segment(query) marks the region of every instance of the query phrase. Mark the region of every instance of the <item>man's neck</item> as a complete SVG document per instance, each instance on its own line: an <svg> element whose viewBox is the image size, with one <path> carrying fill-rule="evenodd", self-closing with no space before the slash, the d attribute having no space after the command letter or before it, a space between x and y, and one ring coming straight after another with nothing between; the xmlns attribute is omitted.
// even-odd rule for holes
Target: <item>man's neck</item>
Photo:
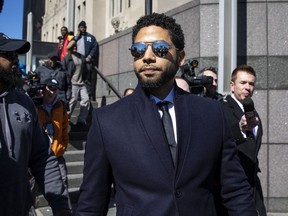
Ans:
<svg viewBox="0 0 288 216"><path fill-rule="evenodd" d="M174 79L173 79L164 85L158 88L153 89L149 90L150 94L151 94L156 97L162 100L165 99L173 87L174 85Z"/></svg>

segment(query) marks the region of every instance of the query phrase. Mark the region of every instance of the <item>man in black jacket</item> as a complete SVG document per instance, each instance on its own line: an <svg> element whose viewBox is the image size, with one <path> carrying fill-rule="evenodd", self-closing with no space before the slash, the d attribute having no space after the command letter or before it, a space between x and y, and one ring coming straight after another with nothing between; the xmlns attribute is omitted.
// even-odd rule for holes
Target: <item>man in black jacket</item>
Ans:
<svg viewBox="0 0 288 216"><path fill-rule="evenodd" d="M99 48L98 43L95 37L91 34L86 31L87 29L86 23L85 21L81 21L78 26L78 31L76 36L71 40L73 46L73 43L77 43L77 52L84 56L85 56L86 63L88 72L88 79L91 84L87 86L89 95L94 102L96 99L96 91L97 73L94 67L94 66L98 67L99 57Z"/></svg>
<svg viewBox="0 0 288 216"><path fill-rule="evenodd" d="M256 117L250 120L245 118L244 112L244 108L241 102L246 98L252 97L256 81L256 74L253 68L247 65L240 65L232 73L230 84L230 86L232 93L224 98L222 102L224 106L224 110L232 131L233 137L235 138L238 150L238 154L241 163L248 178L248 180L251 186L256 207L260 216L266 216L266 210L263 201L263 195L260 181L257 174L260 170L258 166L258 155L262 140L263 131L260 117L255 110Z"/></svg>
<svg viewBox="0 0 288 216"><path fill-rule="evenodd" d="M17 63L17 54L23 54L28 52L30 48L30 43L26 41L11 39L4 34L0 32L0 132L0 202L0 215L18 216L27 215L32 204L32 200L28 177L28 168L30 169L46 199L51 207L55 216L68 216L72 215L68 201L68 192L62 181L57 160L49 145L48 139L40 125L37 113L34 105L31 99L23 93L15 89L15 72L12 68L13 64Z"/></svg>

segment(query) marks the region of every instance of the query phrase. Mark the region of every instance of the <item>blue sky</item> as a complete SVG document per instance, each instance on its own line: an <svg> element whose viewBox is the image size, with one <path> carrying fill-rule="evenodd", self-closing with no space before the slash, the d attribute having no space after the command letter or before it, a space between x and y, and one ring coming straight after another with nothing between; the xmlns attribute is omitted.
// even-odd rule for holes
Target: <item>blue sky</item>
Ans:
<svg viewBox="0 0 288 216"><path fill-rule="evenodd" d="M22 32L23 12L23 0L4 0L4 4L2 12L0 15L0 32L4 33L11 38L23 39L22 38Z"/></svg>

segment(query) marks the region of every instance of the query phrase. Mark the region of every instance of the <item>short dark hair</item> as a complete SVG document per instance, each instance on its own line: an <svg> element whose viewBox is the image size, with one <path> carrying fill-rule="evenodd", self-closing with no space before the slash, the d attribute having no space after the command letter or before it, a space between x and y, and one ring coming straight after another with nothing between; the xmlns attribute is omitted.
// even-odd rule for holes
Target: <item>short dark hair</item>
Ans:
<svg viewBox="0 0 288 216"><path fill-rule="evenodd" d="M252 69L254 68L248 65L240 65L236 67L233 71L231 75L231 81L235 82L238 72L241 71L248 72L246 73L253 75L256 79L256 73L254 69Z"/></svg>
<svg viewBox="0 0 288 216"><path fill-rule="evenodd" d="M213 72L214 74L218 75L217 69L214 67L209 66L207 67L206 67L200 70L199 75L202 75L205 71L209 71L208 70Z"/></svg>
<svg viewBox="0 0 288 216"><path fill-rule="evenodd" d="M130 90L134 91L136 89L132 88L127 88L124 90L124 94L122 95L126 96L126 93Z"/></svg>
<svg viewBox="0 0 288 216"><path fill-rule="evenodd" d="M164 14L153 13L150 15L148 15L140 17L137 22L132 31L132 43L136 42L135 41L135 38L139 31L144 27L146 27L154 25L162 28L168 30L169 33L171 37L171 39L176 48L178 48L180 51L184 49L185 45L185 41L184 34L181 27L176 21L175 19L171 17Z"/></svg>
<svg viewBox="0 0 288 216"><path fill-rule="evenodd" d="M62 26L60 30L62 30L63 28L67 31L65 32L68 32L68 28L66 26Z"/></svg>

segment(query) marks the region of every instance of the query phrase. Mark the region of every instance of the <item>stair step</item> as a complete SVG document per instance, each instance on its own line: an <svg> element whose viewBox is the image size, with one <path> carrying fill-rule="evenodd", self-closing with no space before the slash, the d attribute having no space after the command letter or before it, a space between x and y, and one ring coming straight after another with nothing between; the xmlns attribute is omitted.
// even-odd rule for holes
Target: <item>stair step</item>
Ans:
<svg viewBox="0 0 288 216"><path fill-rule="evenodd" d="M83 179L83 175L82 173L80 174L68 174L68 187L71 188L79 188L81 185Z"/></svg>
<svg viewBox="0 0 288 216"><path fill-rule="evenodd" d="M83 172L84 162L67 162L66 164L68 172L68 174L82 174Z"/></svg>
<svg viewBox="0 0 288 216"><path fill-rule="evenodd" d="M80 131L81 129L78 130L78 131L74 131L69 133L69 140L85 141L87 140L88 130L87 128L85 132L84 130L85 130L85 128L81 130L83 130L84 131ZM75 130L77 129L73 129L71 130Z"/></svg>
<svg viewBox="0 0 288 216"><path fill-rule="evenodd" d="M74 187L76 188L69 188L68 190L69 192L70 202L73 204L78 202L79 194L80 194L79 187ZM37 208L49 207L47 206L49 206L47 201L43 195L44 194L40 194L38 197L39 201Z"/></svg>
<svg viewBox="0 0 288 216"><path fill-rule="evenodd" d="M66 150L66 152L69 151L85 150L86 141L82 140L70 140Z"/></svg>
<svg viewBox="0 0 288 216"><path fill-rule="evenodd" d="M71 162L77 162L84 161L84 155L85 151L83 150L77 150L73 151L66 151L64 155L64 157L66 161L66 163Z"/></svg>

